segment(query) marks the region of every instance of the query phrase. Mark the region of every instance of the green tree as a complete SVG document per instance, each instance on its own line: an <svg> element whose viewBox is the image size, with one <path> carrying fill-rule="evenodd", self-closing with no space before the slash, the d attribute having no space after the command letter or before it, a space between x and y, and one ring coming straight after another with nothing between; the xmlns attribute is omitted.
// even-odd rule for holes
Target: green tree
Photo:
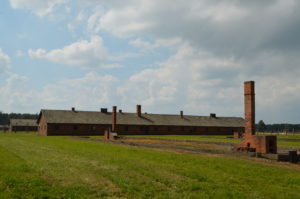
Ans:
<svg viewBox="0 0 300 199"><path fill-rule="evenodd" d="M266 130L266 126L263 120L260 120L258 124L258 131L260 132L264 132Z"/></svg>

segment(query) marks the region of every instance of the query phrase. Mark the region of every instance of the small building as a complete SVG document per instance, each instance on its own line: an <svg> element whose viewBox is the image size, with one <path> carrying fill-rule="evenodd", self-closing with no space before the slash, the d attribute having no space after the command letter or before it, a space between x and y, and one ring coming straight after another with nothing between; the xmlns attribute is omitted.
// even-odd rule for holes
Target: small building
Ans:
<svg viewBox="0 0 300 199"><path fill-rule="evenodd" d="M79 135L83 136L104 135L105 131L112 128L112 124L115 123L114 130L120 135L165 135L169 134L176 135L233 135L234 132L244 132L244 119L239 117L218 117L214 114L207 116L201 116L183 115L182 110L179 115L163 114L153 114L141 113L141 106L138 104L136 113L128 113L120 111L108 112L105 107L98 111L78 111L73 108L70 110L41 110L37 121L38 125L38 134L46 136L53 135Z"/></svg>
<svg viewBox="0 0 300 199"><path fill-rule="evenodd" d="M11 119L10 122L9 127L9 131L13 132L22 131L27 131L25 132L33 131L37 131L38 129L37 120L33 119Z"/></svg>
<svg viewBox="0 0 300 199"><path fill-rule="evenodd" d="M9 130L9 126L7 125L0 125L0 131L1 131L5 132Z"/></svg>

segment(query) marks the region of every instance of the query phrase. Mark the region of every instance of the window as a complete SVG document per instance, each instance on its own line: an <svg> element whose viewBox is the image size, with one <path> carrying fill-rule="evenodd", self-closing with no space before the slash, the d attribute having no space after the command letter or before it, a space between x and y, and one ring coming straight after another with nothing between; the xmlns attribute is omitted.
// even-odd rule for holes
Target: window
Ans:
<svg viewBox="0 0 300 199"><path fill-rule="evenodd" d="M94 126L91 126L91 130L94 131L96 130L96 126L92 125Z"/></svg>
<svg viewBox="0 0 300 199"><path fill-rule="evenodd" d="M168 127L168 132L169 132L173 129L171 127Z"/></svg>
<svg viewBox="0 0 300 199"><path fill-rule="evenodd" d="M59 130L59 125L55 125L54 128L55 130Z"/></svg>
<svg viewBox="0 0 300 199"><path fill-rule="evenodd" d="M78 126L76 125L74 125L73 128L74 130L78 130Z"/></svg>
<svg viewBox="0 0 300 199"><path fill-rule="evenodd" d="M127 131L129 130L129 126L124 126L124 130Z"/></svg>

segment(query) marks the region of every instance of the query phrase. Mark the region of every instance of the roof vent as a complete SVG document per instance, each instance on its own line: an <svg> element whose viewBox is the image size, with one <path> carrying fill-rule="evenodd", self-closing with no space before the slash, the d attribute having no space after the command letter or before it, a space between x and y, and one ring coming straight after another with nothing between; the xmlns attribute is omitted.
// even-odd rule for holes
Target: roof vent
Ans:
<svg viewBox="0 0 300 199"><path fill-rule="evenodd" d="M106 108L102 108L100 109L101 113L107 113L108 111L108 109Z"/></svg>
<svg viewBox="0 0 300 199"><path fill-rule="evenodd" d="M210 116L212 118L216 118L216 114L215 113L211 113Z"/></svg>
<svg viewBox="0 0 300 199"><path fill-rule="evenodd" d="M75 107L72 107L71 110L74 111L75 111Z"/></svg>
<svg viewBox="0 0 300 199"><path fill-rule="evenodd" d="M119 109L119 113L122 113L122 109Z"/></svg>
<svg viewBox="0 0 300 199"><path fill-rule="evenodd" d="M180 111L180 116L182 120L184 118L183 113L183 111Z"/></svg>

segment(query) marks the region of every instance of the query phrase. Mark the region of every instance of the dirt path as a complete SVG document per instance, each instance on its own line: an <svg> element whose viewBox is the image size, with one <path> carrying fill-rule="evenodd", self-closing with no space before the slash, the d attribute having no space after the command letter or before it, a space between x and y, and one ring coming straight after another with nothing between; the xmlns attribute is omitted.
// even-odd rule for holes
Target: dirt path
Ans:
<svg viewBox="0 0 300 199"><path fill-rule="evenodd" d="M103 142L107 142L137 147L149 148L157 150L161 150L174 152L179 153L200 154L231 158L241 159L258 162L263 164L274 165L286 168L300 170L300 164L293 164L285 162L277 162L279 161L263 158L257 158L255 153L242 153L233 151L234 143L216 142L205 141L183 140L164 139L156 138L144 138L128 137L124 137L121 139L113 141L109 141L104 139L100 139L85 137L72 137L72 139L78 139L83 140ZM279 147L279 152L290 150L292 147ZM295 148L292 149L295 150Z"/></svg>

